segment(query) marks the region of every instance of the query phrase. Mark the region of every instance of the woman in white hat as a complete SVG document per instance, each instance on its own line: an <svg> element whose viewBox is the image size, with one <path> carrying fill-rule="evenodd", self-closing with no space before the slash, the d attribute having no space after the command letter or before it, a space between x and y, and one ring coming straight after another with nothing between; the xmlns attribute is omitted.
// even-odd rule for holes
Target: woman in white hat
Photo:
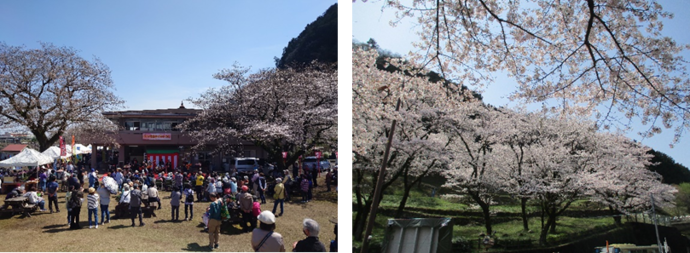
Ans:
<svg viewBox="0 0 690 253"><path fill-rule="evenodd" d="M260 222L259 228L255 228L252 233L252 237L251 242L253 249L257 252L285 252L285 249L282 235L274 231L276 227L275 222L275 217L273 213L269 211L263 211L257 218Z"/></svg>

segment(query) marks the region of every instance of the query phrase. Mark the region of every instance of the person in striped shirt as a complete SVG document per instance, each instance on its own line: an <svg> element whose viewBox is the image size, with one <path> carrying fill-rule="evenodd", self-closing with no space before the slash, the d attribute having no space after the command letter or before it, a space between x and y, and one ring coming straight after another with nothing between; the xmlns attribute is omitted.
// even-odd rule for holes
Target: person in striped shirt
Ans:
<svg viewBox="0 0 690 253"><path fill-rule="evenodd" d="M88 205L87 204L88 210L88 214L89 228L93 228L92 221L92 213L93 215L95 220L94 224L96 229L98 228L98 216L97 211L98 207L100 204L100 197L96 192L96 190L92 187L91 186L88 190L89 194L87 197Z"/></svg>

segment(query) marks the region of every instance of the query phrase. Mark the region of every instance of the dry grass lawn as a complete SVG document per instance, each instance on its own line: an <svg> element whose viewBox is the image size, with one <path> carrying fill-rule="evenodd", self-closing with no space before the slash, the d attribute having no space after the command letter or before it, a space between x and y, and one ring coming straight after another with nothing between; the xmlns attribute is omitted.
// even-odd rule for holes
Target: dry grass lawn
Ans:
<svg viewBox="0 0 690 253"><path fill-rule="evenodd" d="M210 203L197 201L194 205L194 221L170 222L169 192L161 192L162 209L155 212L158 217L144 218L145 227L139 227L138 219L135 227L131 227L131 219L113 219L110 223L95 229L88 229L88 212L85 204L82 208L80 218L81 230L69 230L67 226L64 193L59 193L60 213L36 212L32 217L22 218L18 215L13 216L5 215L0 218L0 229L3 233L2 251L29 251L33 252L50 251L74 251L79 252L102 251L130 251L157 252L208 251L206 246L209 244L208 233L203 232L202 215ZM304 204L299 202L299 197L285 204L284 216L276 218L276 231L283 236L287 251L291 251L293 242L304 239L301 222L305 218L312 218L321 225L320 240L327 246L336 237L333 233L334 224L329 221L337 221L337 194L326 191L323 175L319 180L319 187L315 189L314 201ZM242 233L238 224L232 227L224 226L221 232L218 252L251 252L251 233ZM262 210L273 210L273 201L267 198L267 204L262 205ZM114 213L114 196L110 204L111 217ZM184 207L180 206L180 216L184 219Z"/></svg>

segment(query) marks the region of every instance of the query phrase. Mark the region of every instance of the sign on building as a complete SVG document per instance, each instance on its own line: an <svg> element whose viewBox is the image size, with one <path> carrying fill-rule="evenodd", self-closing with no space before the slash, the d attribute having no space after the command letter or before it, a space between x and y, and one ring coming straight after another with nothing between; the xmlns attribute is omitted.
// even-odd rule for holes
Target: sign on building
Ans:
<svg viewBox="0 0 690 253"><path fill-rule="evenodd" d="M142 136L143 136L143 140L171 140L171 133L143 133Z"/></svg>

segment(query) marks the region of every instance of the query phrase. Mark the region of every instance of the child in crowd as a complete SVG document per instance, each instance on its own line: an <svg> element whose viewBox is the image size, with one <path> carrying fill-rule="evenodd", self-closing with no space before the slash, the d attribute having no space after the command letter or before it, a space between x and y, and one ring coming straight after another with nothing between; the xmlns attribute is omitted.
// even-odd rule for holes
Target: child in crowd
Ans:
<svg viewBox="0 0 690 253"><path fill-rule="evenodd" d="M89 194L87 198L88 200L88 214L89 228L93 228L92 221L92 214L93 214L95 221L95 227L97 230L98 226L98 218L97 209L100 204L100 197L96 192L95 188L91 187L88 190Z"/></svg>

